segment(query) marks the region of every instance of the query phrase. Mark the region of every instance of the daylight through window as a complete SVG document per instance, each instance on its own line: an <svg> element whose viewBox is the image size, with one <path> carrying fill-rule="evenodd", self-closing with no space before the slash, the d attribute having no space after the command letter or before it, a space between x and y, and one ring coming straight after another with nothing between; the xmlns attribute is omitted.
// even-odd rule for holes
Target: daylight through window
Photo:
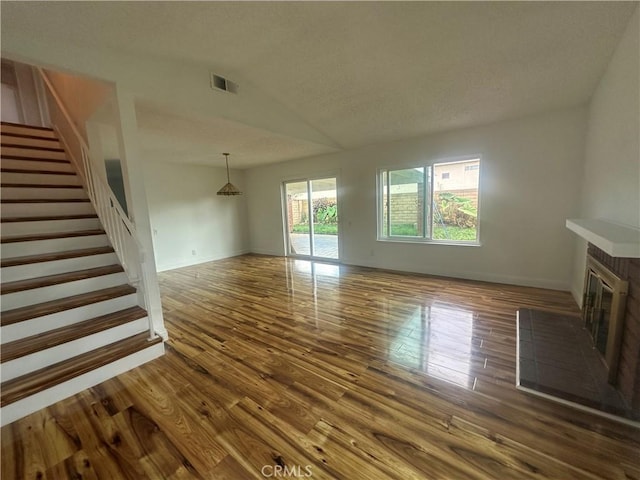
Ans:
<svg viewBox="0 0 640 480"><path fill-rule="evenodd" d="M465 160L441 162L428 166L397 169L382 169L379 173L379 206L378 227L379 238L389 240L409 240L443 242L478 243L478 210L480 158L471 158Z"/></svg>

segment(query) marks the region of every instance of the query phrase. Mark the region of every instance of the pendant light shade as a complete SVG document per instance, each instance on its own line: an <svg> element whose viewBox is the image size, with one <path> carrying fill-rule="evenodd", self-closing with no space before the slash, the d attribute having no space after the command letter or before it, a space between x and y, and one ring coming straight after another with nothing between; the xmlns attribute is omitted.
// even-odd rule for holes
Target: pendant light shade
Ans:
<svg viewBox="0 0 640 480"><path fill-rule="evenodd" d="M229 174L229 170L228 159L229 153L222 153L225 157L226 164L227 178L227 182L217 193L217 195L229 196L236 195L242 195L242 192L230 182Z"/></svg>

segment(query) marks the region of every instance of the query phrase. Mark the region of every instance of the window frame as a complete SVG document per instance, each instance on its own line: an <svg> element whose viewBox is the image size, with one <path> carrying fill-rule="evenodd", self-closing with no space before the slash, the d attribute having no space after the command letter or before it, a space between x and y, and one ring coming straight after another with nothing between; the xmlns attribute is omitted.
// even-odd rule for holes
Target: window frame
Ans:
<svg viewBox="0 0 640 480"><path fill-rule="evenodd" d="M397 243L414 243L459 246L481 246L480 236L481 216L481 192L483 159L481 154L439 158L417 164L407 165L397 165L378 168L376 172L376 197L377 241ZM434 195L434 165L460 163L475 159L479 160L478 169L478 189L476 230L477 234L475 240L433 239L433 216L432 212ZM384 191L385 182L382 177L386 177L386 186L390 193L389 172L414 168L423 168L423 173L425 204L422 212L424 229L423 236L411 236L391 235L389 199L391 194L387 194L387 212L386 227L387 235L384 235L385 222L384 215L385 208Z"/></svg>

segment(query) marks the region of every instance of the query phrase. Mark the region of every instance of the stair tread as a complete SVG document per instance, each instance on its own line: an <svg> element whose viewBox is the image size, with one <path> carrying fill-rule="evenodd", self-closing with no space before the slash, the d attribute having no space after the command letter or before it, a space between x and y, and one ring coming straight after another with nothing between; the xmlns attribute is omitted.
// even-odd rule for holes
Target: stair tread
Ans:
<svg viewBox="0 0 640 480"><path fill-rule="evenodd" d="M1 121L0 124L1 125L9 126L14 127L21 127L36 130L48 131L53 132L53 128L49 127L45 127L25 124L18 123L5 121Z"/></svg>
<svg viewBox="0 0 640 480"><path fill-rule="evenodd" d="M0 147L17 148L28 150L48 151L55 152L64 153L64 149L59 147L51 147L35 146L19 144L6 143L0 141Z"/></svg>
<svg viewBox="0 0 640 480"><path fill-rule="evenodd" d="M50 301L6 311L0 316L0 325L4 326L13 324L39 317L48 315L92 304L135 293L137 288L129 285L125 284L119 286L103 289Z"/></svg>
<svg viewBox="0 0 640 480"><path fill-rule="evenodd" d="M2 154L2 160L8 159L6 160L16 160L35 161L53 163L63 163L70 164L71 162L67 159L42 158L24 155L6 154Z"/></svg>
<svg viewBox="0 0 640 480"><path fill-rule="evenodd" d="M81 189L84 187L81 185L47 184L20 183L1 183L0 186L2 188L40 188L63 189Z"/></svg>
<svg viewBox="0 0 640 480"><path fill-rule="evenodd" d="M1 268L23 265L75 258L108 253L113 253L114 249L110 246L104 246L102 247L98 247L51 253L10 258L0 260L0 266Z"/></svg>
<svg viewBox="0 0 640 480"><path fill-rule="evenodd" d="M25 134L12 132L1 132L2 137L3 136L14 137L32 139L42 140L46 141L59 142L58 138L54 138L46 136L29 134Z"/></svg>
<svg viewBox="0 0 640 480"><path fill-rule="evenodd" d="M0 173L11 173L34 174L59 175L75 176L77 173L73 171L64 171L48 170L32 169L34 170L29 169L9 168L0 168Z"/></svg>
<svg viewBox="0 0 640 480"><path fill-rule="evenodd" d="M0 203L6 204L29 203L83 203L90 202L90 200L87 196L87 198L44 198L22 199L0 199Z"/></svg>
<svg viewBox="0 0 640 480"><path fill-rule="evenodd" d="M116 273L125 271L122 266L118 264L105 266L52 275L5 283L0 284L0 293L3 295L39 288L80 280Z"/></svg>
<svg viewBox="0 0 640 480"><path fill-rule="evenodd" d="M9 237L3 237L0 239L0 243L14 243L26 241L33 241L75 237L80 236L86 236L101 235L105 234L105 231L101 229L89 229L91 230L86 230L70 232L49 233Z"/></svg>
<svg viewBox="0 0 640 480"><path fill-rule="evenodd" d="M90 319L74 324L4 344L0 356L0 364L9 361L75 340L146 317L147 313L144 309L138 306L128 308Z"/></svg>
<svg viewBox="0 0 640 480"><path fill-rule="evenodd" d="M30 222L31 221L51 221L64 220L87 219L98 218L97 214L79 214L77 215L60 215L29 217L7 217L1 219L1 223Z"/></svg>
<svg viewBox="0 0 640 480"><path fill-rule="evenodd" d="M2 383L1 387L2 393L0 406L4 406L64 382L151 346L162 342L161 336L148 341L148 333L141 333L128 338L77 356L20 377Z"/></svg>

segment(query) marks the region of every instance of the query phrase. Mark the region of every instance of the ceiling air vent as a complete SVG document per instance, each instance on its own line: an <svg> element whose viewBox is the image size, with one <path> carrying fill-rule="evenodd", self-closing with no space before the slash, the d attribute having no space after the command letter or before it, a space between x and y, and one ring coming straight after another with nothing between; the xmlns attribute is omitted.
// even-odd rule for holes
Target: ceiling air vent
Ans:
<svg viewBox="0 0 640 480"><path fill-rule="evenodd" d="M222 91L232 93L237 93L238 86L233 82L217 74L211 73L210 76L210 85L212 89L218 91Z"/></svg>

